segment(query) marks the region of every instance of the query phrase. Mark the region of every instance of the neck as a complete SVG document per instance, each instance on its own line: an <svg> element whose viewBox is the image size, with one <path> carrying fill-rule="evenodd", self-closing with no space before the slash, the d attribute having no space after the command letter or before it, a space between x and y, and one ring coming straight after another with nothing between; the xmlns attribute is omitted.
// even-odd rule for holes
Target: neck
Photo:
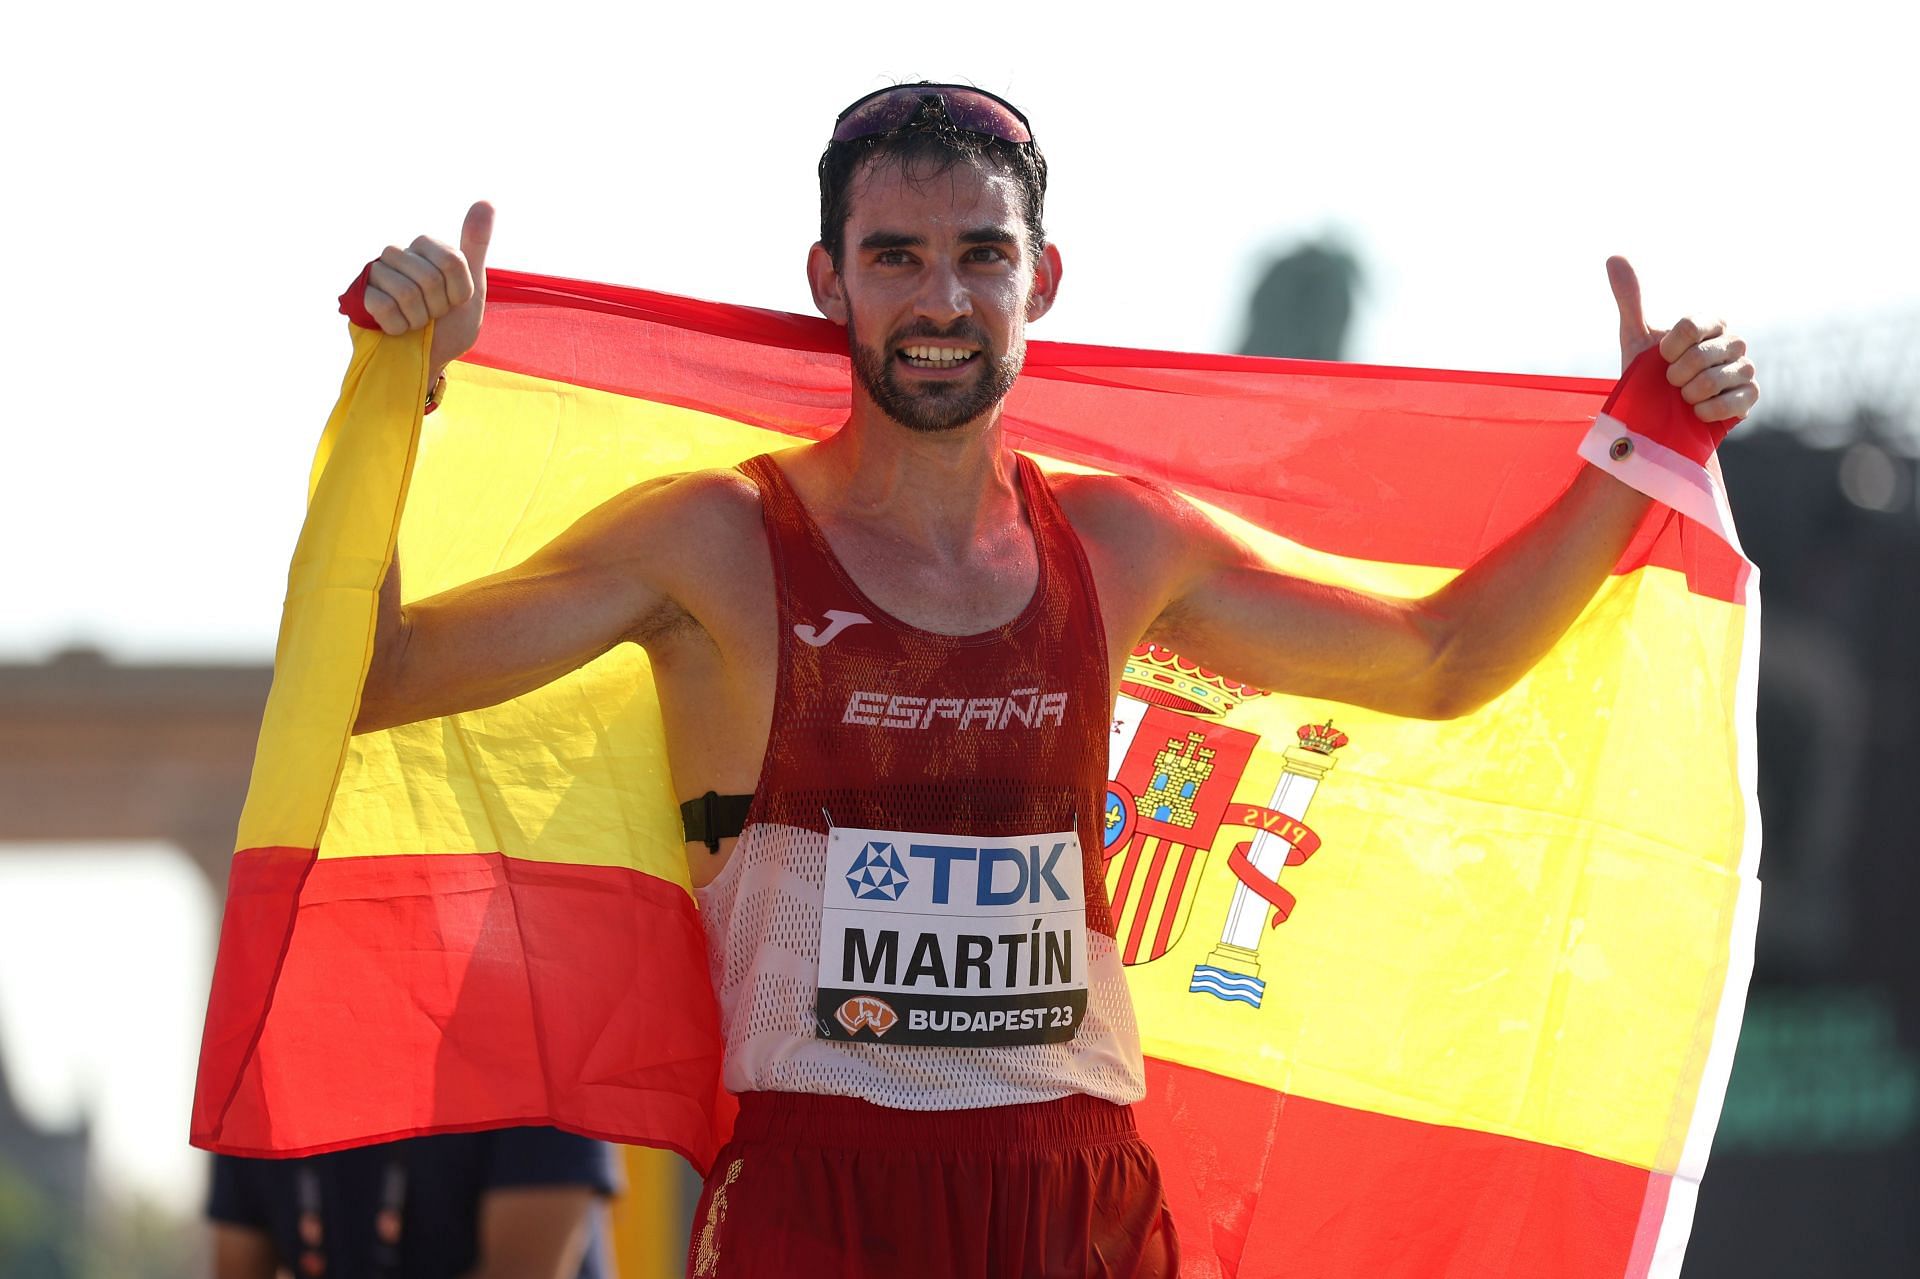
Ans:
<svg viewBox="0 0 1920 1279"><path fill-rule="evenodd" d="M856 385L852 412L846 425L811 452L819 466L827 518L885 527L891 535L935 553L957 557L982 536L1019 525L1019 501L1014 459L1005 447L1000 406L961 426L939 432L914 431L885 415Z"/></svg>

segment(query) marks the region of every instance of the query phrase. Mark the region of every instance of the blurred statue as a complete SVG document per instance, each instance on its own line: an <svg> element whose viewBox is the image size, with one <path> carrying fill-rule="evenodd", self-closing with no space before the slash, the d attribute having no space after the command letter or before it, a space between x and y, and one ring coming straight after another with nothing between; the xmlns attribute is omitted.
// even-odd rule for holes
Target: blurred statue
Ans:
<svg viewBox="0 0 1920 1279"><path fill-rule="evenodd" d="M1240 348L1244 354L1325 360L1341 360L1360 272L1359 260L1347 249L1325 241L1303 244L1270 264L1250 299L1247 333Z"/></svg>

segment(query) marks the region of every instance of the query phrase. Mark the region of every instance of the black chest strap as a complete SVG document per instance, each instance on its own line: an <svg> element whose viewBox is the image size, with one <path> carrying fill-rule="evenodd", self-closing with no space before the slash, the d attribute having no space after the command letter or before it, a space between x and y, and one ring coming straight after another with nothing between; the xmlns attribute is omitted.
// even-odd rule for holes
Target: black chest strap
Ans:
<svg viewBox="0 0 1920 1279"><path fill-rule="evenodd" d="M704 842L710 854L718 854L720 840L738 836L743 832L746 818L754 797L750 795L720 795L711 790L704 795L680 804L680 810L687 842Z"/></svg>

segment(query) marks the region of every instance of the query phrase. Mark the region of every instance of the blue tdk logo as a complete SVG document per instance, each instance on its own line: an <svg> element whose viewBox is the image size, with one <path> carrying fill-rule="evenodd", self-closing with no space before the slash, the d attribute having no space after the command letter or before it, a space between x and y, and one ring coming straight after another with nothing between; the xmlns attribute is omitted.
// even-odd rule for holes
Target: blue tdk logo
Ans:
<svg viewBox="0 0 1920 1279"><path fill-rule="evenodd" d="M910 881L892 843L868 842L854 860L847 875L847 883L857 899L897 902Z"/></svg>
<svg viewBox="0 0 1920 1279"><path fill-rule="evenodd" d="M971 871L972 886L971 903L980 906L1006 906L1016 903L1047 904L1074 900L1056 874L1066 841L1053 842L1049 851L1045 845L1032 844L1018 847L986 847L910 844L910 857L930 859L934 864L931 899L935 905L949 904L954 890L953 877L957 864L963 881ZM969 896L963 883L959 891L963 899ZM1071 873L1078 873L1078 867L1070 867Z"/></svg>

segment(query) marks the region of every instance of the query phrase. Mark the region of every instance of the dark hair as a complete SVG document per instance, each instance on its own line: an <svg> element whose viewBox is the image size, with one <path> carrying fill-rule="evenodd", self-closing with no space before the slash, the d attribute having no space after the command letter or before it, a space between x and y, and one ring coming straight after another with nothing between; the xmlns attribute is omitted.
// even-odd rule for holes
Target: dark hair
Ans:
<svg viewBox="0 0 1920 1279"><path fill-rule="evenodd" d="M837 268L842 260L845 227L851 212L852 179L868 159L897 160L916 178L940 176L959 164L996 168L1011 177L1023 196L1024 218L1035 255L1045 242L1043 211L1048 166L1036 143L1015 143L958 128L948 118L940 97L930 92L913 118L889 132L843 142L829 142L818 164L821 207L820 239Z"/></svg>

